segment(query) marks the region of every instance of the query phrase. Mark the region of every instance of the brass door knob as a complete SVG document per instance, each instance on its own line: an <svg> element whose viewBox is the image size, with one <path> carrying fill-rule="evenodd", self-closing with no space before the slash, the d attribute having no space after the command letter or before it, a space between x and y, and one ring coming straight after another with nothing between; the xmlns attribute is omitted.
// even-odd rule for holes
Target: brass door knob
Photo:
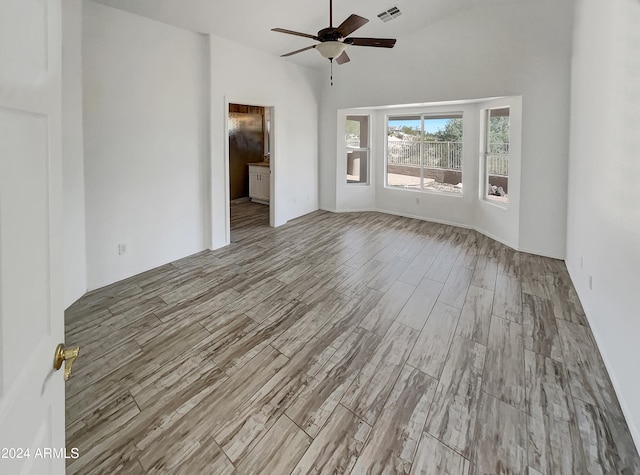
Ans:
<svg viewBox="0 0 640 475"><path fill-rule="evenodd" d="M74 347L69 349L65 349L65 345L61 343L57 345L54 356L53 366L55 370L59 370L62 365L63 361L66 361L64 373L64 379L66 382L69 378L71 373L71 368L73 364L78 356L79 352L79 347Z"/></svg>

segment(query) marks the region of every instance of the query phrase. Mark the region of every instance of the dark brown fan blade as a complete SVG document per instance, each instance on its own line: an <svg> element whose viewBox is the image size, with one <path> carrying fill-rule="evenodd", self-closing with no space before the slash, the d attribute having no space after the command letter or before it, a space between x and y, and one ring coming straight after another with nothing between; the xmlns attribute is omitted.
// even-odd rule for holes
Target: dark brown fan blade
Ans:
<svg viewBox="0 0 640 475"><path fill-rule="evenodd" d="M345 38L344 43L351 45L359 46L380 47L389 48L393 48L396 42L396 39L372 38Z"/></svg>
<svg viewBox="0 0 640 475"><path fill-rule="evenodd" d="M315 45L311 45L313 46L306 47L292 52L281 55L281 57L286 57L291 56L298 53L311 49L315 48Z"/></svg>
<svg viewBox="0 0 640 475"><path fill-rule="evenodd" d="M340 65L350 61L350 59L345 50L343 53L334 60Z"/></svg>
<svg viewBox="0 0 640 475"><path fill-rule="evenodd" d="M354 32L368 22L369 20L354 14L352 14L339 26L337 28L337 32L341 34L343 38Z"/></svg>
<svg viewBox="0 0 640 475"><path fill-rule="evenodd" d="M280 28L275 28L271 30L271 31L283 33L298 36L304 37L316 40L316 41L320 41L320 38L314 35L312 35L304 33L294 31Z"/></svg>

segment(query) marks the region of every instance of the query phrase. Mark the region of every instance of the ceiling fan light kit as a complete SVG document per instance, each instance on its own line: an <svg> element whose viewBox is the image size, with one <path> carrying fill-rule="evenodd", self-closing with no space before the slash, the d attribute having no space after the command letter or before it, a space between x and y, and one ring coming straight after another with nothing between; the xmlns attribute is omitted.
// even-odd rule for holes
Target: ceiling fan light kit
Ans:
<svg viewBox="0 0 640 475"><path fill-rule="evenodd" d="M325 58L330 60L332 67L334 58L339 65L351 61L346 52L347 46L363 46L374 47L393 48L396 42L396 39L380 38L363 38L349 37L349 35L367 23L369 20L354 14L351 15L337 27L333 27L333 15L332 0L329 0L330 14L330 26L322 29L315 35L279 28L272 29L272 31L309 38L319 42L319 44L310 46L288 53L282 55L282 57L287 57L311 49L316 49ZM332 74L331 72L331 85L333 85Z"/></svg>
<svg viewBox="0 0 640 475"><path fill-rule="evenodd" d="M315 49L320 52L323 57L330 60L338 57L347 49L347 44L339 41L327 41L319 44L315 46Z"/></svg>

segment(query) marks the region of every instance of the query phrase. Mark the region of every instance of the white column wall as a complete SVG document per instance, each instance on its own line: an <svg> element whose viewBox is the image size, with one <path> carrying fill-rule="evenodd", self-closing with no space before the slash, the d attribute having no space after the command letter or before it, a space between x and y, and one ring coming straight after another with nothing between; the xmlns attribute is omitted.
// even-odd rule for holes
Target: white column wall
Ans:
<svg viewBox="0 0 640 475"><path fill-rule="evenodd" d="M581 0L577 2L574 38L574 55L572 63L570 182L568 200L567 266L586 313L636 444L640 450L640 390L638 340L640 333L640 207L640 64L640 28L640 3L634 0Z"/></svg>
<svg viewBox="0 0 640 475"><path fill-rule="evenodd" d="M207 201L205 182L209 158L208 112L208 82L209 72L208 41L206 37L99 4L85 1L83 19L84 133L88 288L94 289L200 251L207 247L208 217L204 211ZM119 244L126 245L126 253L118 255Z"/></svg>

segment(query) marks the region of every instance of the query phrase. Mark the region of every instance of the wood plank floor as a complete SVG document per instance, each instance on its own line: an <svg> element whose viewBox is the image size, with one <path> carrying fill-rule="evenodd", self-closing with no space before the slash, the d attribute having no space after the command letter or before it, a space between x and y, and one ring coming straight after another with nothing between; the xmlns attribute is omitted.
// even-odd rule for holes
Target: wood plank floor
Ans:
<svg viewBox="0 0 640 475"><path fill-rule="evenodd" d="M640 473L640 461L586 319L563 262L514 251L474 231L377 213L337 214L318 211L276 229L269 228L266 207L246 202L232 208L232 244L222 250L202 252L88 294L66 311L66 343L82 347L66 390L67 446L79 448L80 458L68 461L68 473L303 474L309 473L514 474Z"/></svg>

